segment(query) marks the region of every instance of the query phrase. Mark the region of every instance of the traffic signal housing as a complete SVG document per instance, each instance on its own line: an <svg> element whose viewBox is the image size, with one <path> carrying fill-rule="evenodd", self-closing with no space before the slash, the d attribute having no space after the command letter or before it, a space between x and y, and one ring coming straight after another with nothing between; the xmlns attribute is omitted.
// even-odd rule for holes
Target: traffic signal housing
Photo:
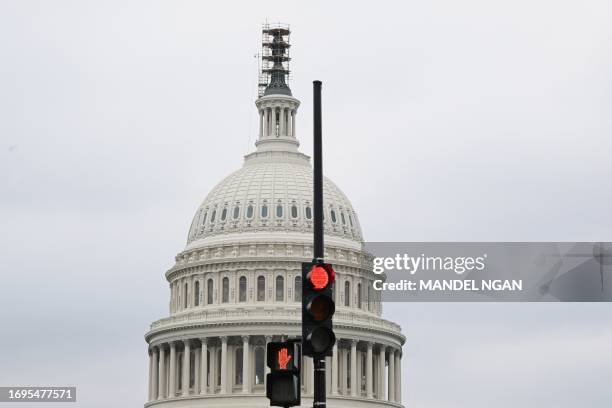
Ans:
<svg viewBox="0 0 612 408"><path fill-rule="evenodd" d="M335 311L335 305L333 299L333 287L335 279L335 273L330 263L320 263L304 262L302 266L302 351L305 356L318 357L331 356L336 339L333 329L332 318Z"/></svg>
<svg viewBox="0 0 612 408"><path fill-rule="evenodd" d="M275 406L288 407L300 405L301 401L300 370L300 344L298 340L290 340L283 342L270 342L267 346L267 364L270 369L266 379L266 394L271 406Z"/></svg>

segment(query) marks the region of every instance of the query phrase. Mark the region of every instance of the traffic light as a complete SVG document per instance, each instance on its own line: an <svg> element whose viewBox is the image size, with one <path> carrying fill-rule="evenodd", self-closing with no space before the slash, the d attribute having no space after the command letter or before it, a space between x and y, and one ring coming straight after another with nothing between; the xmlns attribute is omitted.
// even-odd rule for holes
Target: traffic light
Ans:
<svg viewBox="0 0 612 408"><path fill-rule="evenodd" d="M332 299L335 273L330 263L314 263L304 262L302 266L302 338L303 352L304 356L318 357L331 356L333 346L336 340L332 327L332 317L335 311L335 305Z"/></svg>
<svg viewBox="0 0 612 408"><path fill-rule="evenodd" d="M267 374L266 389L266 394L271 406L276 406L287 407L300 405L301 401L300 372L300 343L296 339L283 342L270 342L267 346L267 364L271 371Z"/></svg>

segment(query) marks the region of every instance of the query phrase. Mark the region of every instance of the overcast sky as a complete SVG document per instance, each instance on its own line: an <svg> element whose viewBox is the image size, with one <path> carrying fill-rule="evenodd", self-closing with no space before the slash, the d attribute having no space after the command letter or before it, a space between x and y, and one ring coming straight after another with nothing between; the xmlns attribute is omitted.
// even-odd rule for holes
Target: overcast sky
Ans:
<svg viewBox="0 0 612 408"><path fill-rule="evenodd" d="M325 171L353 201L368 241L477 240L611 241L612 171L612 4L608 1L418 1L334 2L64 1L0 0L0 322L0 385L77 385L79 402L68 407L140 407L145 401L148 364L144 335L151 321L167 315L169 293L163 275L184 244L193 213L211 187L242 164L242 156L252 150L258 124L254 105L261 23L281 21L292 24L292 91L302 102L297 128L304 152L311 153L311 80L321 79L324 87ZM612 406L612 306L605 304L395 304L386 306L385 316L400 323L407 338L403 362L403 397L408 408L573 407L607 408Z"/></svg>

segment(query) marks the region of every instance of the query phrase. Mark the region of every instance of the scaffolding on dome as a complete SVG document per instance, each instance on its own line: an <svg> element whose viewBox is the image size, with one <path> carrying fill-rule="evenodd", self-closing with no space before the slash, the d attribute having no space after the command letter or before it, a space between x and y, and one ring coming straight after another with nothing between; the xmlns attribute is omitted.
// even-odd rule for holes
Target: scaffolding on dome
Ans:
<svg viewBox="0 0 612 408"><path fill-rule="evenodd" d="M276 82L281 81L284 85L290 78L290 74L289 63L291 59L289 55L290 41L290 27L286 24L276 23L274 24L266 23L262 25L262 49L259 57L258 97L263 96L267 88L273 80Z"/></svg>

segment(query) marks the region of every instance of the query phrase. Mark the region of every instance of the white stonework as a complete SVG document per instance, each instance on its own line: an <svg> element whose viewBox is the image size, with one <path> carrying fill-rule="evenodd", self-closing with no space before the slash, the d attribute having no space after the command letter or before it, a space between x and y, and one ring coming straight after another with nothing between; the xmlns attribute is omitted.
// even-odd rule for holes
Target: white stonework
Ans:
<svg viewBox="0 0 612 408"><path fill-rule="evenodd" d="M256 151L246 156L244 166L220 182L208 195L196 212L189 231L185 250L177 255L175 265L165 274L170 290L169 316L153 322L145 338L149 345L149 389L147 407L269 407L265 394L265 346L267 342L301 334L300 288L301 262L312 260L312 171L309 158L298 151L295 120L300 101L288 95L265 95L256 101L260 115L259 138ZM348 199L335 184L325 178L324 187L325 229L325 257L336 269L334 330L338 338L333 357L327 359L327 381L328 407L401 406L401 347L405 340L398 325L382 318L380 298L370 287L374 277L368 265L372 259L361 250L362 235L357 215ZM302 407L312 406L313 384L311 359L305 357L303 365Z"/></svg>

